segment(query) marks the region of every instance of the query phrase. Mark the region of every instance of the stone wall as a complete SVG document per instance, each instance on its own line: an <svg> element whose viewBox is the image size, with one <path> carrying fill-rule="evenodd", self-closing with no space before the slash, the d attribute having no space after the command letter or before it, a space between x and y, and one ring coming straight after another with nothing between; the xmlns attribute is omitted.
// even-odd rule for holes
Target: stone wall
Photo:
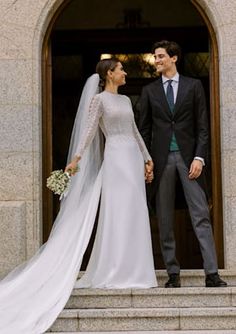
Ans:
<svg viewBox="0 0 236 334"><path fill-rule="evenodd" d="M235 38L236 28L236 3L232 0L225 1L221 0L208 1L206 0L199 0L199 2L205 10L215 30L218 42L219 54L220 84L220 109L221 131L221 159L222 168L223 198L224 249L225 263L225 267L229 269L235 268L236 264L236 250L235 246L236 238L236 177L235 173L236 169L236 94L235 86L236 82L236 42Z"/></svg>
<svg viewBox="0 0 236 334"><path fill-rule="evenodd" d="M0 106L0 206L0 272L2 276L17 264L30 257L37 250L41 243L42 225L41 181L42 151L41 143L42 111L41 68L41 54L43 38L50 21L63 0L1 0L0 25ZM225 262L227 269L233 269L236 264L236 178L234 174L236 169L236 72L236 5L234 0L198 0L208 16L215 30L219 45L220 67L220 82L222 159L223 195L224 218Z"/></svg>

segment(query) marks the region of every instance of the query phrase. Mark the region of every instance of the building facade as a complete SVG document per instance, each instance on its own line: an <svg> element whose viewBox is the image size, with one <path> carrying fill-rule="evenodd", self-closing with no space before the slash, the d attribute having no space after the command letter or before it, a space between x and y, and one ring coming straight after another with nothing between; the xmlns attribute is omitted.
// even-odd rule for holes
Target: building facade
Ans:
<svg viewBox="0 0 236 334"><path fill-rule="evenodd" d="M42 167L48 155L43 155L44 129L47 123L43 114L45 107L45 83L43 75L44 57L43 53L45 41L50 33L50 29L58 14L69 1L59 0L1 0L0 25L0 135L0 242L0 275L3 276L18 264L31 257L42 244L44 199L42 191ZM236 266L236 178L235 174L236 166L236 92L235 88L236 80L236 3L232 0L195 0L190 2L199 12L207 24L218 52L214 54L210 64L218 69L212 79L217 80L217 85L212 84L212 95L216 95L218 106L211 106L218 113L212 118L218 122L220 147L216 148L215 165L219 164L221 181L221 193L218 197L222 202L223 246L224 269L233 270ZM137 3L131 1L133 6Z"/></svg>

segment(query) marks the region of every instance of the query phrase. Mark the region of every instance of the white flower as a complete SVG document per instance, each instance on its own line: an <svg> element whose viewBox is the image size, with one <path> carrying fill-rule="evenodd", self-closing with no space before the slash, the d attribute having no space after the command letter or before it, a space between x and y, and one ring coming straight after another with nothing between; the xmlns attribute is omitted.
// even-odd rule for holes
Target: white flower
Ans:
<svg viewBox="0 0 236 334"><path fill-rule="evenodd" d="M51 172L50 176L47 179L47 186L54 194L61 195L66 191L69 185L70 181L70 177L69 173L65 172L62 171L64 170L56 170L52 172Z"/></svg>

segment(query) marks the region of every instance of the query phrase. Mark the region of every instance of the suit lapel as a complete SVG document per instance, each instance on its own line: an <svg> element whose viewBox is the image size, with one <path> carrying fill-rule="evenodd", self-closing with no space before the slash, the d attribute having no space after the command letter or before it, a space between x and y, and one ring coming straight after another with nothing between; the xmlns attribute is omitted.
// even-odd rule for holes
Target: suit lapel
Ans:
<svg viewBox="0 0 236 334"><path fill-rule="evenodd" d="M176 101L174 109L174 115L178 112L183 101L187 92L187 90L185 84L185 78L181 75L180 74L179 79L178 91L177 94Z"/></svg>
<svg viewBox="0 0 236 334"><path fill-rule="evenodd" d="M164 108L163 112L166 114L168 114L172 119L172 113L169 107L169 105L167 101L163 85L161 78L156 81L156 95L163 106Z"/></svg>

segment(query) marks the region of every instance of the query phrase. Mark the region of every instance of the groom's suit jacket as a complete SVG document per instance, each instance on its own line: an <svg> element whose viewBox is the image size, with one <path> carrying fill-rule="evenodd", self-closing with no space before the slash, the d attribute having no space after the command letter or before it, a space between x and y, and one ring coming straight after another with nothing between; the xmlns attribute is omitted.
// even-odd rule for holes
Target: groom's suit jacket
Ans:
<svg viewBox="0 0 236 334"><path fill-rule="evenodd" d="M155 167L154 171L155 177L154 188L158 187L159 182L167 161L171 139L174 131L181 155L188 168L196 155L206 160L208 144L208 120L204 92L201 81L180 75L177 96L173 113L169 107L161 78L144 87L142 93L140 103L141 108L140 113L139 130L153 159ZM202 175L197 179L203 187L203 179Z"/></svg>

